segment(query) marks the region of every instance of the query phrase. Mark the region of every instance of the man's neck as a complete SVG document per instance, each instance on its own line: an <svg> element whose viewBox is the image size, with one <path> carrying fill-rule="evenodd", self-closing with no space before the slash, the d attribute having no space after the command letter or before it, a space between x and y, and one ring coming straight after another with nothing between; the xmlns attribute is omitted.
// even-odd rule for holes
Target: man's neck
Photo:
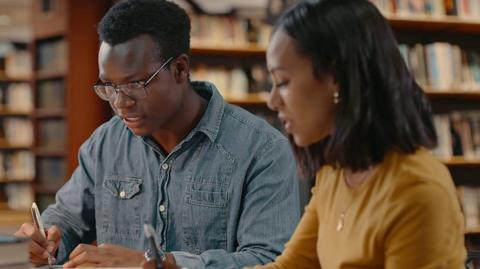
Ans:
<svg viewBox="0 0 480 269"><path fill-rule="evenodd" d="M169 154L190 132L199 122L203 115L207 105L207 101L201 97L191 88L185 91L186 95L178 112L173 121L167 124L166 128L159 130L151 135L154 139L167 154Z"/></svg>

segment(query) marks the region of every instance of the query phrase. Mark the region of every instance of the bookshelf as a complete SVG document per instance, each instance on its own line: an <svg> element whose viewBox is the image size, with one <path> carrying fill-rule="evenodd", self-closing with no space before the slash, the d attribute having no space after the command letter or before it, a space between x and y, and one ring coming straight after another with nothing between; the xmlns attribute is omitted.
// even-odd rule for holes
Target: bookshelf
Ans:
<svg viewBox="0 0 480 269"><path fill-rule="evenodd" d="M10 225L22 220L28 220L28 215L23 209L33 196L30 185L34 179L34 157L32 152L33 140L32 129L33 125L32 118L33 107L32 88L33 77L32 70L31 43L27 40L2 40L1 45L8 48L6 54L0 55L0 225Z"/></svg>
<svg viewBox="0 0 480 269"><path fill-rule="evenodd" d="M11 41L12 54L0 58L0 226L9 225L15 226L30 219L28 211L32 201L35 200L43 210L47 205L53 202L56 191L63 185L77 165L77 155L79 147L90 135L93 130L110 117L108 104L101 101L90 89L98 77L97 61L98 39L95 26L111 4L109 0L88 0L84 1L66 0L31 1L30 5L32 36L27 42ZM24 133L29 135L20 140ZM30 100L28 104L20 100ZM17 88L10 87L17 84Z"/></svg>
<svg viewBox="0 0 480 269"><path fill-rule="evenodd" d="M480 157L477 147L480 136L477 120L480 116L480 89L479 85L480 77L479 45L480 23L480 7L478 0L452 1L438 1L428 8L420 5L413 9L402 0L397 1L397 6L392 5L392 0L370 0L377 5L388 19L395 32L404 59L419 83L423 86L427 96L431 101L434 113L434 121L438 136L440 145L435 151L440 160L448 167L457 187L457 191L465 217L466 227L466 245L469 250L480 250L480 210L479 206L480 196Z"/></svg>
<svg viewBox="0 0 480 269"><path fill-rule="evenodd" d="M101 101L90 89L98 77L97 61L98 45L98 38L95 26L109 7L111 1L105 0L89 0L83 1L63 0L32 1L33 27L33 33L32 50L34 71L33 75L34 107L31 117L34 124L35 143L31 149L35 156L35 178L31 185L34 194L34 198L42 209L54 201L54 196L56 192L67 180L77 165L77 155L79 147L90 135L92 131L102 123L107 120L110 115L108 105Z"/></svg>
<svg viewBox="0 0 480 269"><path fill-rule="evenodd" d="M399 16L397 15L386 15L392 27L398 30L403 30L410 31L413 29L435 33L441 32L446 33L452 33L469 34L471 35L480 33L480 19L464 18L460 18L456 16L443 16L437 17L422 15Z"/></svg>

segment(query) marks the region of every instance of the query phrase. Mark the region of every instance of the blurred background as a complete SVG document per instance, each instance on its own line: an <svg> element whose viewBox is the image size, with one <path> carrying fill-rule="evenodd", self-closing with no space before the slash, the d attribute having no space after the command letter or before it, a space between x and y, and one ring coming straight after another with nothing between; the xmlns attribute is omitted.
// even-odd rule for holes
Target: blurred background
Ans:
<svg viewBox="0 0 480 269"><path fill-rule="evenodd" d="M26 221L30 221L29 209L33 201L37 202L42 210L55 201L55 193L67 180L77 165L77 149L93 130L112 116L109 106L95 95L91 87L98 79L97 52L99 43L96 31L96 25L108 8L116 2L111 0L0 0L0 227L16 227ZM466 238L469 249L477 249L480 233L480 0L372 0L387 18L395 32L404 60L431 101L435 112L434 120L440 144L434 152L449 168L454 178L466 220ZM271 84L265 64L265 52L272 30L272 24L281 12L299 0L174 0L187 10L192 20L191 44L192 80L212 80L228 102L241 106L263 118L277 128L281 129L275 114L268 110L265 103ZM310 187L307 181L301 181L302 205L308 201Z"/></svg>

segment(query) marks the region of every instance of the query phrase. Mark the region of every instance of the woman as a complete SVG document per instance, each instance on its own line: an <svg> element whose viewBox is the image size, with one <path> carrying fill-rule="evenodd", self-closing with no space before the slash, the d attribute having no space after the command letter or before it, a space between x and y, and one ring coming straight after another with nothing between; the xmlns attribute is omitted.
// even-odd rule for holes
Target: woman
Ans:
<svg viewBox="0 0 480 269"><path fill-rule="evenodd" d="M302 171L307 175L316 174L316 182L311 200L300 223L283 253L274 263L254 268L322 268L326 269L351 268L397 268L401 269L422 268L462 268L465 257L463 219L451 177L447 169L428 150L436 146L436 137L432 123L431 108L424 94L411 75L401 57L393 34L386 20L372 4L364 0L321 0L300 3L285 13L279 20L267 52L268 67L274 83L268 106L277 112L293 142Z"/></svg>

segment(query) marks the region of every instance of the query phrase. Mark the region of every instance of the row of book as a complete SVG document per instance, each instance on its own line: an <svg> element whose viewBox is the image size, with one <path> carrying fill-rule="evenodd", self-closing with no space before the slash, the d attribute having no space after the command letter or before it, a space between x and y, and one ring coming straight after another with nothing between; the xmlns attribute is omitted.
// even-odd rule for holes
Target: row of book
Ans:
<svg viewBox="0 0 480 269"><path fill-rule="evenodd" d="M448 114L434 115L434 124L438 139L438 146L433 152L441 159L448 159L454 156L462 156L466 159L480 159L480 111L470 111L458 112L459 111Z"/></svg>
<svg viewBox="0 0 480 269"><path fill-rule="evenodd" d="M0 139L4 141L4 144L11 146L29 147L33 145L33 139L34 141L33 132L33 125L30 119L19 118L13 117L4 118L0 127Z"/></svg>
<svg viewBox="0 0 480 269"><path fill-rule="evenodd" d="M45 120L40 123L38 127L38 131L39 139L38 145L42 148L49 150L61 150L65 148L66 142L66 127L64 119L52 119L50 120Z"/></svg>
<svg viewBox="0 0 480 269"><path fill-rule="evenodd" d="M463 212L465 219L465 225L467 230L478 230L480 227L480 187L464 186L457 186L457 193Z"/></svg>
<svg viewBox="0 0 480 269"><path fill-rule="evenodd" d="M57 40L45 42L38 44L37 55L37 67L39 72L65 72L67 69L67 45L64 39Z"/></svg>
<svg viewBox="0 0 480 269"><path fill-rule="evenodd" d="M4 72L6 77L13 78L22 78L22 79L31 77L33 68L32 67L32 58L28 50L23 50L11 48L5 56L4 54L5 60Z"/></svg>
<svg viewBox="0 0 480 269"><path fill-rule="evenodd" d="M37 98L36 102L38 108L43 109L65 108L65 89L64 80L60 79L56 80L47 80L39 82L36 93Z"/></svg>
<svg viewBox="0 0 480 269"><path fill-rule="evenodd" d="M263 47L267 46L271 34L272 28L271 26L259 20L245 18L241 18L233 16L209 16L194 14L190 14L192 28L191 31L191 41L192 47L199 46L211 46L234 47L239 47L246 46L250 44L255 44Z"/></svg>
<svg viewBox="0 0 480 269"><path fill-rule="evenodd" d="M35 176L35 158L32 152L23 150L9 153L11 152L0 152L0 181L31 181Z"/></svg>
<svg viewBox="0 0 480 269"><path fill-rule="evenodd" d="M0 109L5 109L11 111L28 113L32 112L34 105L30 83L8 83L6 84L0 85ZM36 92L37 98L36 102L39 109L65 108L65 95L64 82L61 78L56 80L45 80L39 82Z"/></svg>
<svg viewBox="0 0 480 269"><path fill-rule="evenodd" d="M20 147L30 147L34 144L33 127L32 121L28 119L13 117L9 117L2 120L0 126L0 140L4 145ZM42 120L38 125L39 135L39 146L43 148L56 149L60 149L65 146L66 138L66 130L65 121L61 119Z"/></svg>
<svg viewBox="0 0 480 269"><path fill-rule="evenodd" d="M10 110L11 111L28 113L33 110L33 104L32 91L29 83L12 83L5 85L0 85L0 109Z"/></svg>
<svg viewBox="0 0 480 269"><path fill-rule="evenodd" d="M424 45L418 44L411 46L404 44L400 44L399 48L405 61L409 67L418 83L432 90L444 91L459 90L465 91L480 90L480 55L477 51L470 49L463 49L459 46L454 44L438 42Z"/></svg>
<svg viewBox="0 0 480 269"><path fill-rule="evenodd" d="M17 237L10 234L10 232L4 232L0 231L0 269L28 269L32 267L30 262L29 251L30 238L25 238Z"/></svg>
<svg viewBox="0 0 480 269"><path fill-rule="evenodd" d="M58 186L63 185L66 179L67 175L67 168L66 164L65 159L61 158L37 158L37 165L38 169L37 172L37 176L40 184L47 186Z"/></svg>
<svg viewBox="0 0 480 269"><path fill-rule="evenodd" d="M30 184L18 183L12 183L8 184L3 184L4 191L6 195L8 208L14 210L29 210L34 200L34 194L32 186Z"/></svg>
<svg viewBox="0 0 480 269"><path fill-rule="evenodd" d="M386 15L411 16L425 15L437 17L446 16L457 16L461 18L480 18L480 1L476 0L369 0L372 2Z"/></svg>
<svg viewBox="0 0 480 269"><path fill-rule="evenodd" d="M198 65L192 69L191 76L192 80L205 80L214 83L217 88L224 97L241 98L245 98L249 93L267 91L271 88L271 83L265 66L261 65L254 65L249 68L242 68L240 67L230 68L219 66L212 66Z"/></svg>
<svg viewBox="0 0 480 269"><path fill-rule="evenodd" d="M67 48L66 41L60 38L59 40L47 41L39 43L38 46L36 58L37 62L37 68L39 72L64 72L67 68ZM7 46L2 43L6 47L10 48L5 55L0 55L0 58L4 58L4 73L7 78L18 78L22 79L31 78L33 69L32 58L30 51L27 49L18 49L13 46Z"/></svg>

